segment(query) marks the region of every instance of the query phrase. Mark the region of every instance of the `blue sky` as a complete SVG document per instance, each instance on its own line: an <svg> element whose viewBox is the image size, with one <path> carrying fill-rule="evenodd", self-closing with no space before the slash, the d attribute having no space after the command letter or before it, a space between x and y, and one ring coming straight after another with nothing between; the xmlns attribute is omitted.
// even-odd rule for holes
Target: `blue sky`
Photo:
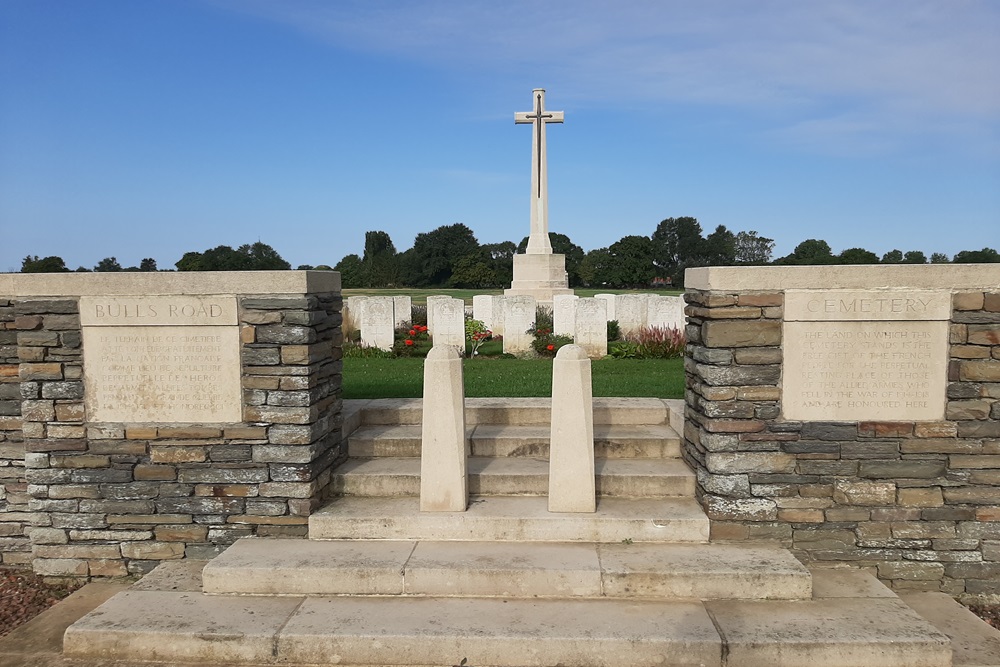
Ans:
<svg viewBox="0 0 1000 667"><path fill-rule="evenodd" d="M293 264L334 264L347 253L362 253L365 230L386 230L402 252L420 232L461 221L485 244L528 235L531 131L513 123L513 112L530 110L532 88L547 88L547 107L565 112L565 124L548 128L550 226L589 251L630 234L649 235L663 217L696 216L707 233L720 224L774 238L778 257L806 238L823 238L837 251L859 245L881 254L893 248L949 253L1000 244L1000 4L992 0L724 0L617 0L558 3L431 0L0 0L0 271L18 270L24 255L61 255L72 269L114 255L125 266L151 256L167 269L187 251L264 240Z"/></svg>

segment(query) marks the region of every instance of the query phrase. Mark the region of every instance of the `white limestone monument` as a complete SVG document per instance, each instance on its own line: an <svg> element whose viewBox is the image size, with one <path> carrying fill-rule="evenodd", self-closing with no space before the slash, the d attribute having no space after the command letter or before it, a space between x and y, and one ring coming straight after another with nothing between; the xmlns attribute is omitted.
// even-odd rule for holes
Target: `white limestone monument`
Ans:
<svg viewBox="0 0 1000 667"><path fill-rule="evenodd" d="M533 94L533 111L515 113L515 124L529 124L533 125L531 186L530 231L525 254L518 254L513 257L513 280L510 288L504 293L513 296L533 296L539 303L550 305L555 295L574 293L569 289L564 255L553 254L548 234L547 156L546 141L546 125L550 123L563 123L565 113L545 110L545 89L534 89Z"/></svg>

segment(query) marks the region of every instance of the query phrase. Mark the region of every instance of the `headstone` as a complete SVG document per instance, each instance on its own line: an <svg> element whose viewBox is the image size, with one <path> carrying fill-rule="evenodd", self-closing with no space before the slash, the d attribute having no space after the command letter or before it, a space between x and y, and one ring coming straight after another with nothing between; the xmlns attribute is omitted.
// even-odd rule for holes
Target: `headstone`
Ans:
<svg viewBox="0 0 1000 667"><path fill-rule="evenodd" d="M493 325L490 329L496 337L505 335L505 302L509 297L500 295L494 297L492 309L493 317Z"/></svg>
<svg viewBox="0 0 1000 667"><path fill-rule="evenodd" d="M647 322L648 326L662 327L676 329L683 331L685 326L684 301L681 296L668 296L650 295L647 310Z"/></svg>
<svg viewBox="0 0 1000 667"><path fill-rule="evenodd" d="M361 303L362 318L361 335L361 341L364 346L373 347L385 350L391 350L393 346L395 325L393 302L393 297L371 297Z"/></svg>
<svg viewBox="0 0 1000 667"><path fill-rule="evenodd" d="M467 459L462 356L452 345L435 345L427 355L424 366L423 401L420 478L420 511L434 511L461 512L468 508Z"/></svg>
<svg viewBox="0 0 1000 667"><path fill-rule="evenodd" d="M497 301L497 297L493 295L475 295L473 298L473 318L482 322L488 329L497 333L494 329L494 314Z"/></svg>
<svg viewBox="0 0 1000 667"><path fill-rule="evenodd" d="M616 319L616 294L596 294L595 298L603 299L607 302L606 311L608 322Z"/></svg>
<svg viewBox="0 0 1000 667"><path fill-rule="evenodd" d="M575 343L583 348L591 359L598 359L607 355L607 310L608 300L595 297L593 298L580 298L576 303L576 314Z"/></svg>
<svg viewBox="0 0 1000 667"><path fill-rule="evenodd" d="M465 347L465 309L463 300L447 297L434 299L430 304L428 312L428 320L433 319L435 328L431 329L431 335L434 347L448 345L458 348L464 355Z"/></svg>
<svg viewBox="0 0 1000 667"><path fill-rule="evenodd" d="M635 332L646 326L648 296L643 294L620 294L615 296L615 317L618 321L620 331L624 334Z"/></svg>
<svg viewBox="0 0 1000 667"><path fill-rule="evenodd" d="M575 323L576 301L579 297L575 295L557 295L553 297L553 332L558 335L575 336Z"/></svg>
<svg viewBox="0 0 1000 667"><path fill-rule="evenodd" d="M596 496L591 362L585 349L578 345L566 345L559 350L553 363L552 397L549 468L548 511L553 512L596 512Z"/></svg>
<svg viewBox="0 0 1000 667"><path fill-rule="evenodd" d="M436 302L453 298L446 295L431 295L426 298L427 324L430 334L433 336L435 332L435 327L433 319L433 311L432 304Z"/></svg>
<svg viewBox="0 0 1000 667"><path fill-rule="evenodd" d="M362 323L362 304L370 297L366 296L349 296L344 303L344 310L343 314L344 322L353 326L353 330L360 330Z"/></svg>
<svg viewBox="0 0 1000 667"><path fill-rule="evenodd" d="M534 336L529 331L534 325L536 317L536 302L533 296L512 296L505 299L503 308L504 316L504 324L503 347L504 353L512 354L518 356L525 356L533 353L532 343Z"/></svg>
<svg viewBox="0 0 1000 667"><path fill-rule="evenodd" d="M412 300L410 296L402 295L392 296L394 307L395 328L408 328L412 322Z"/></svg>

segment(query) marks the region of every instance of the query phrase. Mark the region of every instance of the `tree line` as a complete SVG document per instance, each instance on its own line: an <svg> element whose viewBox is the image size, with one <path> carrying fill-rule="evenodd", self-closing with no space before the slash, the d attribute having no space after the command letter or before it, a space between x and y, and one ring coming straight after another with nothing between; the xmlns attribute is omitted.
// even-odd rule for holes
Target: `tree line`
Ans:
<svg viewBox="0 0 1000 667"><path fill-rule="evenodd" d="M604 248L585 251L564 234L549 233L553 252L564 255L570 287L638 288L666 284L682 287L685 269L700 266L862 264L1000 263L1000 253L991 248L961 251L951 258L942 253L932 253L929 258L920 250L892 250L881 256L860 247L848 248L835 255L826 240L806 239L786 256L773 258L774 241L752 230L732 232L722 224L706 235L696 217L664 218L649 236L629 235ZM417 235L412 247L400 253L386 231L366 231L363 255L347 254L332 268L340 272L344 288L439 287L494 289L509 286L513 276L513 255L524 252L529 238L481 245L470 228L460 222ZM234 270L286 270L292 267L270 246L260 241L235 248L224 245L198 252L187 252L175 264L177 271ZM21 272L69 272L62 258L29 256L23 259ZM143 259L138 266L122 267L115 257L104 258L92 271L158 271L154 258ZM299 265L297 269L331 269L329 265ZM91 271L81 266L77 271Z"/></svg>

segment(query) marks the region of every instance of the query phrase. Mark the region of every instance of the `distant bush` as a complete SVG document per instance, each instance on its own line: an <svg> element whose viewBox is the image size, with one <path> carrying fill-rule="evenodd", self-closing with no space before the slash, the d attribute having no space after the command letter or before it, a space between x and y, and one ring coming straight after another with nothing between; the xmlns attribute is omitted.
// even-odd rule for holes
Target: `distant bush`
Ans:
<svg viewBox="0 0 1000 667"><path fill-rule="evenodd" d="M661 358L665 359L676 358L683 356L686 343L684 333L677 328L654 326L647 326L630 333L624 337L618 346L620 353L611 355L620 358L635 358L644 359Z"/></svg>

